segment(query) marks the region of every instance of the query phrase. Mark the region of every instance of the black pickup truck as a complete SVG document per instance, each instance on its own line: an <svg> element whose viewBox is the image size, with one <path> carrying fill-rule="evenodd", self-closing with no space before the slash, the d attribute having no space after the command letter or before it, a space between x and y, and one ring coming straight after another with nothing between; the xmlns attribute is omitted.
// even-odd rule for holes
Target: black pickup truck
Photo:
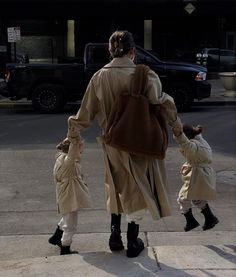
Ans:
<svg viewBox="0 0 236 277"><path fill-rule="evenodd" d="M87 85L93 74L104 65L109 62L109 57L108 44L104 43L90 43L85 46L84 57L80 59L73 58L61 60L56 64L6 64L6 75L5 82L7 87L0 89L0 94L12 100L18 100L24 98L31 100L35 110L48 113L61 110L67 102L77 101L82 99L84 93ZM186 110L190 108L195 98L199 100L210 97L211 89L211 85L206 81L207 75L206 68L193 64L170 62L163 62L150 52L138 46L136 48L136 64L142 63L151 67L159 76L162 83L163 90L173 97L179 111Z"/></svg>

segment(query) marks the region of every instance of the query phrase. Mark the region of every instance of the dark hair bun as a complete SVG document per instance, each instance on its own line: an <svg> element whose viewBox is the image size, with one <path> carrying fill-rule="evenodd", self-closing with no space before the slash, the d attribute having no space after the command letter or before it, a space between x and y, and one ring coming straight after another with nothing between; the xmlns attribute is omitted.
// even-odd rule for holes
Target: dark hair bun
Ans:
<svg viewBox="0 0 236 277"><path fill-rule="evenodd" d="M109 49L111 54L113 58L116 57L121 57L128 53L130 50L131 49L135 47L133 36L130 32L126 31L115 31L111 36L109 40Z"/></svg>

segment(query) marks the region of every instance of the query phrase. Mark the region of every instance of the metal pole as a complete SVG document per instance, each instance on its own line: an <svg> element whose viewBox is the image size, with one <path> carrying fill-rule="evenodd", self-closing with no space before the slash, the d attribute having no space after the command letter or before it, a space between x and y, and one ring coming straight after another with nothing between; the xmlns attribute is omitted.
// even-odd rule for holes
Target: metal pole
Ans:
<svg viewBox="0 0 236 277"><path fill-rule="evenodd" d="M16 51L16 42L13 43L14 47L14 58L15 64L17 62Z"/></svg>

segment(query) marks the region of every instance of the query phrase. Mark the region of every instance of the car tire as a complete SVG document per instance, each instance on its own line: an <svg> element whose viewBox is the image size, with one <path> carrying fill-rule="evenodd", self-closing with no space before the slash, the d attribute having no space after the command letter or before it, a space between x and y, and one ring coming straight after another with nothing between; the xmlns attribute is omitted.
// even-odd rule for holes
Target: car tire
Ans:
<svg viewBox="0 0 236 277"><path fill-rule="evenodd" d="M191 90L189 86L183 83L173 83L169 89L169 93L173 98L178 111L189 111L192 105L194 100L193 97Z"/></svg>
<svg viewBox="0 0 236 277"><path fill-rule="evenodd" d="M65 91L63 87L63 86L55 84L42 84L40 85L34 89L32 96L32 104L34 109L40 112L47 113L54 113L60 111L64 107L65 103L65 97L64 99Z"/></svg>

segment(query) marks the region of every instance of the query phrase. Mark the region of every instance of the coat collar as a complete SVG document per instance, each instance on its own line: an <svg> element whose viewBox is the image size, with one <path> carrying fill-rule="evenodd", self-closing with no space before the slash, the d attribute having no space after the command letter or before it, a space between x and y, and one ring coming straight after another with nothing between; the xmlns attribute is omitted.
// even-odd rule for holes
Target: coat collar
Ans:
<svg viewBox="0 0 236 277"><path fill-rule="evenodd" d="M126 56L118 58L115 58L108 64L104 66L104 68L119 67L128 67L135 68L136 65L135 65L133 61Z"/></svg>

